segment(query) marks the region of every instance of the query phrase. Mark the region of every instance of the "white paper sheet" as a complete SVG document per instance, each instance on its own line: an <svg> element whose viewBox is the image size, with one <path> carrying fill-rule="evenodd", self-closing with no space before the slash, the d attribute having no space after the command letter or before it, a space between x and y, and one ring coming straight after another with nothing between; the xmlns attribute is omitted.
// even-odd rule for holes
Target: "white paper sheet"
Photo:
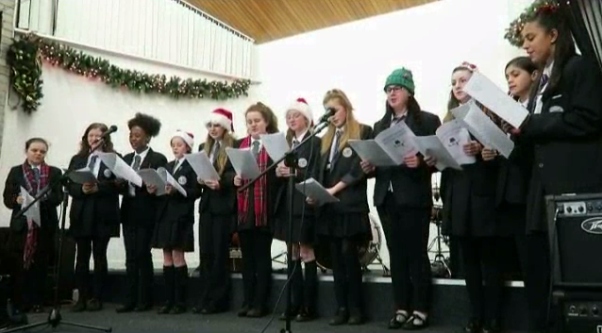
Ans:
<svg viewBox="0 0 602 333"><path fill-rule="evenodd" d="M404 157L414 155L419 151L414 141L415 135L405 123L406 122L402 122L383 131L376 136L374 140L349 140L350 145L362 159L367 161L376 166L391 166L403 164Z"/></svg>
<svg viewBox="0 0 602 333"><path fill-rule="evenodd" d="M157 172L162 179L164 180L167 185L170 185L183 195L185 197L187 197L187 193L186 191L179 183L165 168L161 167L157 169Z"/></svg>
<svg viewBox="0 0 602 333"><path fill-rule="evenodd" d="M39 228L41 225L40 212L39 205L39 201L31 206L25 213L24 211L24 215L28 220L31 219ZM25 207L35 200L33 196L31 196L25 188L21 187L20 190L20 195L24 200L20 207Z"/></svg>
<svg viewBox="0 0 602 333"><path fill-rule="evenodd" d="M296 189L307 197L309 197L313 199L320 205L327 203L337 202L340 200L334 196L330 195L322 185L317 181L313 177L306 180L295 185Z"/></svg>
<svg viewBox="0 0 602 333"><path fill-rule="evenodd" d="M456 119L443 124L436 131L436 135L447 150L457 163L461 165L468 164L476 163L476 157L467 155L462 148L470 141L470 133L463 123Z"/></svg>
<svg viewBox="0 0 602 333"><path fill-rule="evenodd" d="M274 161L281 159L290 149L290 147L283 132L277 132L279 133L265 134L261 135L261 141L271 159Z"/></svg>
<svg viewBox="0 0 602 333"><path fill-rule="evenodd" d="M472 102L450 111L459 121L463 122L473 136L485 146L495 149L508 159L514 147L514 143L479 107L476 103Z"/></svg>
<svg viewBox="0 0 602 333"><path fill-rule="evenodd" d="M166 183L165 179L163 179L155 169L142 169L137 172L147 186L152 186L156 187L155 195L160 196L167 194L165 190Z"/></svg>
<svg viewBox="0 0 602 333"><path fill-rule="evenodd" d="M101 160L111 172L113 172L118 178L126 180L128 182L140 187L142 186L142 179L135 170L134 170L126 163L117 154L113 153L99 153L98 155Z"/></svg>
<svg viewBox="0 0 602 333"><path fill-rule="evenodd" d="M419 148L420 152L425 156L430 156L436 159L435 167L441 171L448 167L459 170L462 170L461 166L454 158L443 144L438 137L433 135L434 136L420 136L416 137L416 143Z"/></svg>
<svg viewBox="0 0 602 333"><path fill-rule="evenodd" d="M492 111L507 122L516 128L520 127L529 113L528 110L518 103L498 87L484 75L478 72L474 72L470 79L462 89L468 94Z"/></svg>
<svg viewBox="0 0 602 333"><path fill-rule="evenodd" d="M67 171L67 177L73 182L78 184L93 183L97 183L98 181L96 177L94 175L89 168L86 167L84 168L72 171Z"/></svg>
<svg viewBox="0 0 602 333"><path fill-rule="evenodd" d="M227 147L226 152L234 169L235 169L237 175L246 180L250 179L254 179L260 175L260 170L256 160L252 153L250 149L238 149Z"/></svg>
<svg viewBox="0 0 602 333"><path fill-rule="evenodd" d="M199 152L191 154L186 154L185 158L191 166L197 176L197 178L203 181L213 180L217 181L221 178L207 155L204 151Z"/></svg>

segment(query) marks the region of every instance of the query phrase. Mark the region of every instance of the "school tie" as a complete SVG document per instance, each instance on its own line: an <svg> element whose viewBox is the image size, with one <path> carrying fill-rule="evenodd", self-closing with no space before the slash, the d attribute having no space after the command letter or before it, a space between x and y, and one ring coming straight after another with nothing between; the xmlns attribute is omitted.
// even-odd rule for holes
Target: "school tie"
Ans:
<svg viewBox="0 0 602 333"><path fill-rule="evenodd" d="M394 117L391 122L391 127L396 125L398 124L405 119L406 115L402 115L404 116Z"/></svg>
<svg viewBox="0 0 602 333"><path fill-rule="evenodd" d="M34 185L33 191L35 191L34 195L37 194L38 189L39 191L40 183L40 170L38 167L34 167L32 171L33 171L34 175L35 183L35 187Z"/></svg>
<svg viewBox="0 0 602 333"><path fill-rule="evenodd" d="M256 157L258 156L259 152L259 147L260 143L259 141L255 141L251 144L253 145L252 150L253 156Z"/></svg>
<svg viewBox="0 0 602 333"><path fill-rule="evenodd" d="M216 142L213 147L211 155L211 159L210 159L212 163L215 161L219 152L220 147L220 143L218 142Z"/></svg>
<svg viewBox="0 0 602 333"><path fill-rule="evenodd" d="M292 147L293 151L296 147L298 147L300 143L295 137L292 141Z"/></svg>
<svg viewBox="0 0 602 333"><path fill-rule="evenodd" d="M334 144L330 157L330 161L331 165L335 163L339 149L339 143L342 132L341 130L337 130L335 133Z"/></svg>
<svg viewBox="0 0 602 333"><path fill-rule="evenodd" d="M135 155L134 158L132 166L132 168L134 171L138 171L140 167L141 161L141 159L140 155ZM135 189L133 184L131 183L129 183L129 188L128 186L129 192L129 193L131 196L135 196Z"/></svg>
<svg viewBox="0 0 602 333"><path fill-rule="evenodd" d="M173 173L175 176L175 174L181 165L181 161L179 160L175 162L175 167L174 167L172 175Z"/></svg>
<svg viewBox="0 0 602 333"><path fill-rule="evenodd" d="M541 93L543 89L549 81L549 76L547 74L543 74L540 80L539 89L538 87L538 92Z"/></svg>
<svg viewBox="0 0 602 333"><path fill-rule="evenodd" d="M92 155L90 158L89 162L87 167L92 171L94 168L96 164L97 158L98 160L98 155Z"/></svg>

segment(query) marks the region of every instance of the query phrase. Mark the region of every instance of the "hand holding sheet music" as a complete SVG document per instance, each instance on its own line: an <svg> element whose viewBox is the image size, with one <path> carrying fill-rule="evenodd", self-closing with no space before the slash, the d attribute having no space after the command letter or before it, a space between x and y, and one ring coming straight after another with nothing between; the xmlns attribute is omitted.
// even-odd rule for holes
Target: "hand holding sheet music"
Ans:
<svg viewBox="0 0 602 333"><path fill-rule="evenodd" d="M259 176L261 172L260 171L257 162L250 149L237 149L228 147L226 149L226 153L228 156L232 165L236 172L243 180L253 179Z"/></svg>
<svg viewBox="0 0 602 333"><path fill-rule="evenodd" d="M94 175L89 168L86 167L81 169L66 172L66 176L73 182L79 184L88 184L97 183L98 181L96 177Z"/></svg>
<svg viewBox="0 0 602 333"><path fill-rule="evenodd" d="M199 152L191 154L186 154L185 158L191 166L198 178L205 182L213 180L215 181L219 181L220 177L207 155L204 151Z"/></svg>
<svg viewBox="0 0 602 333"><path fill-rule="evenodd" d="M24 216L29 220L32 220L39 228L41 225L40 214L39 201L30 206L26 212L24 212ZM23 199L23 204L22 202L21 207L26 207L36 199L31 196L25 188L21 187L20 190L20 195Z"/></svg>
<svg viewBox="0 0 602 333"><path fill-rule="evenodd" d="M117 178L120 178L139 187L143 186L142 185L142 179L137 172L132 169L121 157L114 153L99 153L98 155L102 162L106 165L109 170L115 174Z"/></svg>
<svg viewBox="0 0 602 333"><path fill-rule="evenodd" d="M317 202L319 206L326 203L338 202L340 200L333 196L317 181L313 177L306 180L295 185L295 187L299 192L303 193L306 197L311 198Z"/></svg>
<svg viewBox="0 0 602 333"><path fill-rule="evenodd" d="M187 195L186 191L165 168L161 167L156 170L152 169L142 169L137 172L147 185L155 186L157 190L156 195L160 196L166 194L165 186L169 185L175 189L184 196L186 197Z"/></svg>
<svg viewBox="0 0 602 333"><path fill-rule="evenodd" d="M475 156L467 156L462 147L470 141L470 135L467 129L457 120L453 120L445 123L436 130L436 136L416 137L415 140L420 151L425 156L430 156L435 158L436 162L435 166L438 170L442 170L448 167L460 170L462 165L476 163Z"/></svg>
<svg viewBox="0 0 602 333"><path fill-rule="evenodd" d="M381 132L372 140L349 140L349 144L356 152L362 160L366 161L375 166L394 166L403 164L405 156L417 155L418 150L414 141L415 135L404 121Z"/></svg>

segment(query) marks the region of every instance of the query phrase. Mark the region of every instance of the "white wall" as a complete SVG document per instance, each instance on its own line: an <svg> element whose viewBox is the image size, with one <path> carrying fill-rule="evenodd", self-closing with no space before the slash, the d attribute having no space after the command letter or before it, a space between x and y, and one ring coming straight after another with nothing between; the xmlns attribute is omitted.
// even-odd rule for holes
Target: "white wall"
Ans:
<svg viewBox="0 0 602 333"><path fill-rule="evenodd" d="M314 109L314 117L323 114L322 99L326 91L338 87L347 93L361 122L371 125L382 117L386 97L382 87L391 70L404 66L413 70L416 87L416 96L423 109L443 116L450 90L450 77L452 69L465 60L476 64L482 72L501 86L505 86L503 70L506 62L521 53L502 38L510 21L517 17L530 0L443 0L430 4L304 34L258 46L258 78L263 82L258 93L266 99L283 120L286 107L297 97L304 96ZM381 250L384 261L388 263L388 254L384 245ZM370 182L368 193L371 203L373 190ZM432 228L431 235L435 235L436 229ZM377 217L374 207L371 212Z"/></svg>
<svg viewBox="0 0 602 333"><path fill-rule="evenodd" d="M170 159L173 158L169 144L170 136L178 129L190 131L195 135L195 145L204 141L206 134L204 119L215 107L224 107L234 112L235 132L241 135L246 132L241 115L248 106L257 100L255 92L257 86L251 86L249 97L226 101L198 100L175 100L165 97L141 95L110 88L102 83L71 74L61 69L46 65L43 69L43 89L44 97L39 110L30 116L19 110L7 111L4 124L4 137L0 162L0 179L4 180L10 168L25 161L24 143L29 137L38 136L48 139L51 145L47 159L48 163L59 167L66 168L72 155L77 152L79 142L87 125L93 122L102 122L108 125L116 124L119 131L111 136L117 151L124 153L131 152L128 140L127 121L137 112L149 113L162 121L161 134L151 142L152 148L164 154ZM100 53L88 52L107 59L117 65L125 68L186 78L215 80L216 78L189 71L176 70L129 59L120 58ZM111 268L123 268L125 259L122 239L112 239L109 246L109 264ZM0 210L0 225L9 225L10 211L3 206ZM198 264L198 248L196 254L188 254L188 259L192 268ZM161 251L154 251L154 258L158 268L162 264ZM3 180L0 184L0 192L5 188ZM10 100L9 105L17 104L15 100Z"/></svg>

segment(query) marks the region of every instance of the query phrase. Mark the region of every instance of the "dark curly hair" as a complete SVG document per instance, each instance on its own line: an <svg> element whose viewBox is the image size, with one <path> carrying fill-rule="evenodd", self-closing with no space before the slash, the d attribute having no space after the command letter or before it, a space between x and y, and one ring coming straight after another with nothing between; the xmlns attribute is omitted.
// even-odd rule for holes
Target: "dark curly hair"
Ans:
<svg viewBox="0 0 602 333"><path fill-rule="evenodd" d="M155 137L159 134L161 127L161 122L157 119L151 116L144 114L140 113L136 113L135 117L128 121L128 127L130 130L135 126L139 127L150 137Z"/></svg>

